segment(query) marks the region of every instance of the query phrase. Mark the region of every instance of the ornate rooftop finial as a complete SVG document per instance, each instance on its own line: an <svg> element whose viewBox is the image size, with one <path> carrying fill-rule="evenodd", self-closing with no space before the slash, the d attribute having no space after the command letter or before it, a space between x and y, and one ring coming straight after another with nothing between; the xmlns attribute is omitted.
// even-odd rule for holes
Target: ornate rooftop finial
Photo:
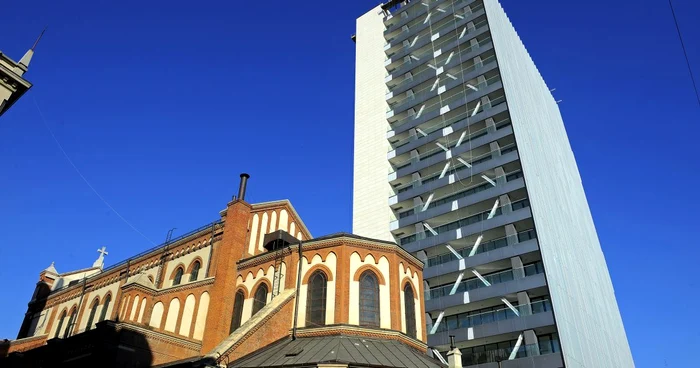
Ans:
<svg viewBox="0 0 700 368"><path fill-rule="evenodd" d="M104 264L104 256L109 254L108 253L106 250L106 246L105 248L104 246L96 251L100 253L100 254L97 260L93 263L93 267L97 267L101 269L103 268Z"/></svg>

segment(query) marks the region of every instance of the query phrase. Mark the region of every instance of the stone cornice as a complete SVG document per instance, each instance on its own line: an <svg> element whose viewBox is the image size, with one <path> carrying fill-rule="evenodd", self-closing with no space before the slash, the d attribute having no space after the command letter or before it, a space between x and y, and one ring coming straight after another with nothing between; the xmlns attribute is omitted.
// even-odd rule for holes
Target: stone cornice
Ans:
<svg viewBox="0 0 700 368"><path fill-rule="evenodd" d="M423 270L423 262L395 244L383 242L361 239L341 235L341 236L318 240L311 240L302 242L302 252L327 248L332 247L345 245L370 250L374 250L397 253L401 256L410 264L419 269ZM267 252L265 253L241 260L238 264L239 268L245 268L260 265L270 261L276 257L275 252ZM290 246L288 249L293 252L297 252L298 244Z"/></svg>
<svg viewBox="0 0 700 368"><path fill-rule="evenodd" d="M313 337L337 335L354 335L375 338L390 339L399 341L423 352L427 351L428 345L421 341L413 338L399 331L364 327L353 325L346 325L331 325L322 327L306 328L297 329L297 337Z"/></svg>
<svg viewBox="0 0 700 368"><path fill-rule="evenodd" d="M142 334L153 339L161 341L175 345L198 352L200 351L201 347L201 343L194 342L184 338L171 335L137 326L127 323L114 323L116 331L123 329L131 330Z"/></svg>
<svg viewBox="0 0 700 368"><path fill-rule="evenodd" d="M47 340L48 334L42 334L44 335L40 335L23 338L14 340L9 340L8 342L11 346L13 345L17 345L27 343L34 341Z"/></svg>
<svg viewBox="0 0 700 368"><path fill-rule="evenodd" d="M124 292L131 289L136 289L141 290L153 296L159 296L181 291L188 290L210 285L214 283L215 277L210 277L205 279L201 280L178 285L176 286L158 290L139 284L135 283L130 283L125 285L121 287Z"/></svg>

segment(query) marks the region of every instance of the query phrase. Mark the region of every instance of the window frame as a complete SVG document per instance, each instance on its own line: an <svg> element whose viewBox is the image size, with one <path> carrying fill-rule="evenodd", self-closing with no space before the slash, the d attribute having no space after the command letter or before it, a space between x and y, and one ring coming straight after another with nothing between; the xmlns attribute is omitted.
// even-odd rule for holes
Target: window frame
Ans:
<svg viewBox="0 0 700 368"><path fill-rule="evenodd" d="M306 327L325 326L326 324L327 285L328 281L328 276L322 270L315 270L308 279L307 288L306 311ZM314 295L314 293L319 286L321 289L320 294ZM316 284L320 277L322 285ZM318 314L318 319L314 318L314 314ZM313 325L309 326L311 322ZM315 305L314 302L318 302Z"/></svg>
<svg viewBox="0 0 700 368"><path fill-rule="evenodd" d="M75 308L72 313L71 313L67 324L63 336L64 339L69 337L69 335L71 328L72 324L75 323L75 319L77 316L77 308Z"/></svg>
<svg viewBox="0 0 700 368"><path fill-rule="evenodd" d="M229 334L233 333L237 329L241 326L242 322L242 315L244 304L245 298L245 294L242 290L238 290L235 295L233 309L233 313L231 322L230 326L230 330Z"/></svg>
<svg viewBox="0 0 700 368"><path fill-rule="evenodd" d="M90 330L94 321L94 318L96 314L98 306L99 306L99 298L95 298L91 307L90 313L88 318L87 323L85 330L86 331Z"/></svg>
<svg viewBox="0 0 700 368"><path fill-rule="evenodd" d="M55 333L54 338L60 338L61 330L64 322L67 315L67 310L63 310L61 314L60 315L58 325Z"/></svg>
<svg viewBox="0 0 700 368"><path fill-rule="evenodd" d="M189 280L190 282L197 281L199 271L200 271L201 266L201 262L198 260L196 260L193 264L192 271L190 272L190 276Z"/></svg>
<svg viewBox="0 0 700 368"><path fill-rule="evenodd" d="M359 296L358 300L359 308L359 325L365 327L374 327L379 328L381 325L381 311L380 296L379 279L375 272L366 269L359 277ZM370 314L374 314L372 319L366 317Z"/></svg>
<svg viewBox="0 0 700 368"><path fill-rule="evenodd" d="M407 336L417 339L417 320L415 310L415 294L413 288L411 284L407 282L404 288L404 297L405 319L406 326L405 327Z"/></svg>
<svg viewBox="0 0 700 368"><path fill-rule="evenodd" d="M103 300L102 305L103 305L102 309L100 313L100 317L98 319L98 323L103 321L106 319L107 315L108 308L111 301L111 294L107 294Z"/></svg>
<svg viewBox="0 0 700 368"><path fill-rule="evenodd" d="M269 293L269 289L266 283L261 283L258 287L253 295L253 304L251 317L253 316L263 308L264 308L267 302L267 297ZM260 299L259 293L264 290L264 298Z"/></svg>
<svg viewBox="0 0 700 368"><path fill-rule="evenodd" d="M182 277L184 273L184 269L182 267L178 267L175 271L175 273L173 279L172 286L176 286L181 284L182 280Z"/></svg>

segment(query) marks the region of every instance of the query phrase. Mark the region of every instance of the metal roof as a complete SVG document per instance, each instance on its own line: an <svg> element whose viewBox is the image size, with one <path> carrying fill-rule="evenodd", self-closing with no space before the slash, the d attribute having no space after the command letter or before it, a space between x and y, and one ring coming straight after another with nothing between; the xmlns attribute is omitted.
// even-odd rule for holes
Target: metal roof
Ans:
<svg viewBox="0 0 700 368"><path fill-rule="evenodd" d="M315 365L321 363L341 363L356 367L426 368L444 368L445 366L438 361L415 349L395 340L383 339L373 339L354 336L339 335L319 337L299 338L295 340L287 339L281 340L265 348L259 350L228 365L229 368L286 367L294 367Z"/></svg>

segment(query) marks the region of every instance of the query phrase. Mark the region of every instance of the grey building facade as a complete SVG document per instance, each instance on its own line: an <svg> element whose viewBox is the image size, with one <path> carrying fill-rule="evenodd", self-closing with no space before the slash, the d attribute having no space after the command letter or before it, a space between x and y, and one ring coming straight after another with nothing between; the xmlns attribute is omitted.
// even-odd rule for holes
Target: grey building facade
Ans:
<svg viewBox="0 0 700 368"><path fill-rule="evenodd" d="M357 19L353 232L358 235L394 241L424 261L424 294L429 345L441 354L449 349L449 336L455 336L465 366L501 367L633 367L634 365L612 285L559 108L531 58L497 0L418 0L383 4Z"/></svg>

